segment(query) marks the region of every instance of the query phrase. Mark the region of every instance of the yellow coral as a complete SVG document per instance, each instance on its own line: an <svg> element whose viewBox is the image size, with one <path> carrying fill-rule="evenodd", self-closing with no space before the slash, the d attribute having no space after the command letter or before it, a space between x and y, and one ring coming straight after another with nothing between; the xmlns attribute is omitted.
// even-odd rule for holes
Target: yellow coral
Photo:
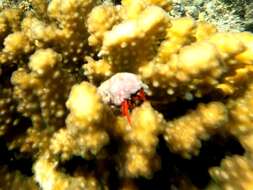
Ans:
<svg viewBox="0 0 253 190"><path fill-rule="evenodd" d="M54 24L48 25L37 18L30 16L28 17L26 17L22 22L22 29L29 39L33 40L38 48L42 48L44 45L44 43L48 43L53 41L57 41L58 39L62 37L63 34Z"/></svg>
<svg viewBox="0 0 253 190"><path fill-rule="evenodd" d="M215 34L217 31L216 27L214 25L204 22L199 22L197 25L196 29L196 33L195 36L197 41L205 40L209 38L211 34L212 35Z"/></svg>
<svg viewBox="0 0 253 190"><path fill-rule="evenodd" d="M15 110L15 106L12 98L11 97L12 91L9 89L3 88L5 89L1 89L0 96L0 137L4 135L8 130L10 128L17 125L17 124L19 120L17 117L16 119L12 118L12 114L13 114Z"/></svg>
<svg viewBox="0 0 253 190"><path fill-rule="evenodd" d="M14 171L10 171L10 169L6 166L1 166L0 172L1 180L0 185L1 189L19 189L21 186L23 190L39 190L39 186L36 183L32 177L27 177L29 176L24 175L19 171L18 170Z"/></svg>
<svg viewBox="0 0 253 190"><path fill-rule="evenodd" d="M158 58L160 62L164 62L168 60L173 54L178 52L182 46L187 45L194 41L194 33L196 26L196 25L195 21L191 18L185 17L186 18L182 18L171 20L171 27L166 28L166 39L162 42L158 52Z"/></svg>
<svg viewBox="0 0 253 190"><path fill-rule="evenodd" d="M252 100L253 92L253 86L251 83L248 88L243 97L238 98L238 100L236 101L230 101L229 105L228 105L230 109L230 116L231 118L229 124L227 125L226 126L231 133L237 136L241 135L242 134L246 134L251 131L252 131L253 127L252 117L252 113L253 99Z"/></svg>
<svg viewBox="0 0 253 190"><path fill-rule="evenodd" d="M210 173L221 185L222 189L227 190L234 190L238 189L245 190L252 189L253 187L253 182L252 184L253 176L253 169L251 161L244 157L240 156L231 156L233 157L228 157L221 161L221 167L215 167L210 169Z"/></svg>
<svg viewBox="0 0 253 190"><path fill-rule="evenodd" d="M145 152L152 151L150 152L151 154L154 150L155 146L158 142L158 140L157 136L161 131L164 123L162 115L158 113L152 108L150 104L146 103L145 103L139 108L137 108L132 112L131 117L133 121L131 126L133 127L125 134L124 139L128 142L132 142L135 144L137 144L142 147L142 148Z"/></svg>
<svg viewBox="0 0 253 190"><path fill-rule="evenodd" d="M90 82L94 83L98 82L103 81L112 74L112 67L110 63L106 60L105 59L101 59L97 61L96 61L90 57L86 57L87 63L83 65L84 73L89 79Z"/></svg>
<svg viewBox="0 0 253 190"><path fill-rule="evenodd" d="M131 115L133 122L130 126L126 125L126 122L118 122L120 129L115 129L119 132L124 136L123 138L127 145L124 154L126 160L126 164L124 162L123 175L129 177L139 177L137 176L152 177L152 171L158 169L160 165L159 158L155 156L155 149L158 143L158 136L161 132L163 127L164 127L165 123L162 116L154 110L149 103L144 103L141 107L134 110Z"/></svg>
<svg viewBox="0 0 253 190"><path fill-rule="evenodd" d="M144 10L137 20L131 21L131 20L123 24L118 25L118 26L113 28L113 30L107 33L104 38L103 45L101 52L101 54L106 54L110 51L115 47L120 47L124 48L128 45L133 45L130 43L134 43L138 38L141 38L147 35L147 33L152 32L150 33L154 32L155 28L159 28L166 20L165 12L161 9L157 7L148 7L148 8Z"/></svg>
<svg viewBox="0 0 253 190"><path fill-rule="evenodd" d="M161 7L166 10L169 10L171 5L170 1L164 0L122 0L121 5L122 3L123 11L121 14L122 14L124 18L130 19L134 19L134 18L138 17L139 13L141 13L145 7L152 5L160 6Z"/></svg>
<svg viewBox="0 0 253 190"><path fill-rule="evenodd" d="M250 157L251 159L253 155L253 135L251 131L250 133L243 135L239 136L240 143L241 143L246 152L246 155L247 153Z"/></svg>
<svg viewBox="0 0 253 190"><path fill-rule="evenodd" d="M49 15L58 19L62 24L67 26L68 27L77 27L72 24L74 24L73 19L82 19L81 17L89 12L93 2L92 0L80 0L82 1L74 0L63 1L61 0L53 0L49 5L48 9ZM81 9L81 11L78 11L78 9Z"/></svg>
<svg viewBox="0 0 253 190"><path fill-rule="evenodd" d="M18 31L20 27L21 14L21 10L20 10L16 8L10 8L6 9L2 11L1 12L1 17L4 21L6 25L4 25L8 27L6 28L1 28L4 29L10 29L14 32Z"/></svg>
<svg viewBox="0 0 253 190"><path fill-rule="evenodd" d="M205 140L209 138L211 134L214 134L220 127L226 123L227 119L227 112L225 107L222 103L214 102L206 105L199 105L196 111L192 112L187 115L173 121L169 122L167 128L166 126L164 137L168 144L168 146L173 152L181 154L184 157L189 158L193 155L198 155L199 150L201 146L201 140Z"/></svg>
<svg viewBox="0 0 253 190"><path fill-rule="evenodd" d="M243 43L238 39L237 39L235 34L231 33L217 33L210 38L209 41L215 44L215 45L218 49L223 59L227 59L229 58L237 55L245 50L245 47Z"/></svg>
<svg viewBox="0 0 253 190"><path fill-rule="evenodd" d="M169 23L169 20L164 10L158 7L150 6L143 10L137 18L133 20L127 20L124 22L113 27L112 30L105 33L102 46L99 55L107 57L108 54L109 58L114 66L114 72L125 70L132 71L136 70L135 68L144 63L155 53L155 48L150 44L155 44L156 39L160 39Z"/></svg>
<svg viewBox="0 0 253 190"><path fill-rule="evenodd" d="M73 86L67 102L66 103L67 107L70 109L71 113L76 119L80 119L80 121L83 125L87 124L84 122L90 122L94 120L98 120L101 116L102 103L100 98L98 94L96 92L96 88L90 84L86 82L84 82L79 85L77 85Z"/></svg>
<svg viewBox="0 0 253 190"><path fill-rule="evenodd" d="M236 60L238 60L240 62L247 64L252 64L253 60L252 58L253 52L253 37L252 33L246 32L242 32L244 33L237 34L236 37L237 37L243 42L246 47L246 51L243 52L236 56Z"/></svg>
<svg viewBox="0 0 253 190"><path fill-rule="evenodd" d="M24 117L30 117L33 127L27 131L26 136L21 136L14 141L10 146L11 148L20 147L22 151L27 152L38 150L42 152L48 148L51 136L56 130L64 125L66 111L65 104L70 88L73 83L73 78L60 68L60 56L51 49L42 49L36 51L31 57L28 65L32 72L29 72L23 68L16 70L12 75L11 81L14 86L13 96L15 100L19 101L17 109ZM36 144L39 138L41 142ZM46 123L47 128L43 127Z"/></svg>
<svg viewBox="0 0 253 190"><path fill-rule="evenodd" d="M73 177L66 175L65 175L60 172L56 170L55 163L53 162L48 161L47 158L42 156L40 159L38 159L34 166L35 178L35 179L40 185L44 190L58 190L77 189L77 190L81 189L96 190L98 187L98 182L91 176L92 177L87 177L86 179L82 177Z"/></svg>
<svg viewBox="0 0 253 190"><path fill-rule="evenodd" d="M191 91L202 85L214 86L218 83L217 79L222 75L223 71L223 67L221 62L219 62L219 57L218 53L213 45L209 43L205 42L199 42L192 45L183 47L180 52L176 55L169 61L165 64L159 62L153 61L139 68L140 75L144 78L146 82L155 88L160 88L164 89L169 94L176 94L177 89L181 89L182 86L186 86L184 87L185 92L181 92L184 96L187 91ZM206 88L203 92L199 92L198 96L202 96L202 93L207 93ZM204 57L198 55L200 54Z"/></svg>
<svg viewBox="0 0 253 190"><path fill-rule="evenodd" d="M124 164L123 173L124 171L124 176L129 177L136 177L143 176L149 178L147 177L152 177L152 172L153 170L157 170L160 166L159 160L156 160L155 157L148 155L145 154L142 149L138 148L140 147L134 145L130 145L126 150L126 163Z"/></svg>
<svg viewBox="0 0 253 190"><path fill-rule="evenodd" d="M219 33L215 26L205 22L198 22L188 17L172 18L168 12L175 3L167 0L123 0L117 6L111 1L89 0L22 0L2 8L0 15L0 139L1 152L9 160L7 164L18 161L19 157L27 156L33 163L34 178L24 178L19 172L11 172L4 168L0 172L4 179L0 184L0 188L17 189L15 185L20 184L20 188L37 188L34 179L43 190L71 189L138 189L143 181L151 180L151 184L167 172L161 167L167 164L166 156L169 154L168 188L189 189L197 189L195 181L173 161L175 154L180 157L191 159L193 155L197 157L201 146L201 141L216 137L212 134L233 135L245 150L245 155L226 158L222 161L221 167L210 170L210 174L221 189L252 189L252 170L251 166L253 147L252 114L253 34L249 32L228 33ZM138 75L141 81L148 85L150 92L146 97L147 101L141 102L137 92L128 98L131 124L121 114L120 106L105 105L97 92L97 86L102 82L118 72L131 72ZM82 163L71 171L66 166L78 157ZM170 151L159 141L163 136ZM159 169L163 170L161 173L154 173ZM186 113L189 107L194 110ZM21 182L21 179L28 179L27 182ZM16 181L12 186L10 180Z"/></svg>
<svg viewBox="0 0 253 190"><path fill-rule="evenodd" d="M101 5L94 8L88 16L89 16L87 20L88 31L90 34L89 39L88 37L89 45L94 46L101 46L104 37L104 33L112 28L119 20L119 16L116 7L111 4L103 4L105 5Z"/></svg>
<svg viewBox="0 0 253 190"><path fill-rule="evenodd" d="M62 153L62 160L68 159L73 155L79 155L88 158L90 153L96 155L103 146L108 143L109 137L105 130L107 124L104 124L104 128L100 125L104 122L103 120L105 115L110 116L104 113L105 109L98 94L97 94L95 86L94 86L87 82L83 82L73 86L66 104L70 111L70 113L67 118L66 121L67 128L61 130L56 133L52 139L52 142L50 148L54 154Z"/></svg>
<svg viewBox="0 0 253 190"><path fill-rule="evenodd" d="M51 49L47 49L45 50L39 50L34 53L30 58L29 66L31 70L41 75L53 69L54 68L56 63L59 62L60 58L58 54L52 50Z"/></svg>
<svg viewBox="0 0 253 190"><path fill-rule="evenodd" d="M16 55L14 54L23 53L21 52L27 53L31 51L32 49L30 42L29 44L29 39L26 37L24 33L20 32L16 32L9 35L5 38L4 44L5 48L4 47L3 51L12 54Z"/></svg>

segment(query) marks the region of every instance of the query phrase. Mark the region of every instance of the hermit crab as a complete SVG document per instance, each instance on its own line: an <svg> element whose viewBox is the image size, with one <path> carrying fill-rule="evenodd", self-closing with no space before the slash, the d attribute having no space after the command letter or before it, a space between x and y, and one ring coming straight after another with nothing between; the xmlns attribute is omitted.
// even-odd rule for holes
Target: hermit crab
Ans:
<svg viewBox="0 0 253 190"><path fill-rule="evenodd" d="M130 117L129 112L144 101L146 100L145 94L148 93L148 86L143 83L138 77L138 76L132 73L125 72L121 72L114 75L110 78L102 83L98 88L98 92L102 98L103 102L115 108L120 108L121 114L126 117L129 123L131 125L131 121Z"/></svg>

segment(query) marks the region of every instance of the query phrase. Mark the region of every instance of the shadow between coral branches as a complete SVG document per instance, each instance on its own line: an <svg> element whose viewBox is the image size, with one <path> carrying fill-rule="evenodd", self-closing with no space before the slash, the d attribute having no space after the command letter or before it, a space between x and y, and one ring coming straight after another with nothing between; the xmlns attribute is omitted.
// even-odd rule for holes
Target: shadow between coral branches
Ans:
<svg viewBox="0 0 253 190"><path fill-rule="evenodd" d="M164 190L185 190L184 185L182 182L186 182L195 186L199 189L203 189L207 186L211 179L208 172L208 168L215 166L219 166L222 159L226 156L237 154L242 155L244 151L240 144L234 137L230 136L214 135L210 140L202 142L202 147L198 156L193 157L190 159L185 159L178 155L171 153L166 146L166 143L161 137L157 151L157 152L161 157L161 170L155 173L151 180L141 179L137 179L136 181L138 185L141 190L151 190L155 189Z"/></svg>
<svg viewBox="0 0 253 190"><path fill-rule="evenodd" d="M142 178L138 178L134 180L140 190L152 190L156 189L163 190L185 190L187 184L191 184L199 189L204 189L209 183L211 179L208 172L209 167L219 166L222 159L226 156L230 156L236 154L242 155L244 151L239 142L232 136L214 135L207 141L202 142L202 147L198 156L193 157L190 159L185 159L180 156L170 152L165 142L162 137L159 137L159 143L157 151L161 158L161 169L155 173L151 179ZM67 174L73 175L78 170L91 176L91 175L97 178L102 188L105 184L109 185L109 190L118 190L120 187L120 178L118 175L116 163L113 158L117 156L119 150L117 150L117 144L113 143L108 148L112 151L110 156L105 159L99 160L92 160L88 161L83 159L80 157L74 157L70 160L60 165L60 166Z"/></svg>

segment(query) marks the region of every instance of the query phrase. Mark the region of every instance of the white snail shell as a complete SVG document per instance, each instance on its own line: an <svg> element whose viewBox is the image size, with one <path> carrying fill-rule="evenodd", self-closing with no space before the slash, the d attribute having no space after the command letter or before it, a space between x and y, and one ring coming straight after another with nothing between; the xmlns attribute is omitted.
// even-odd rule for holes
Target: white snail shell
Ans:
<svg viewBox="0 0 253 190"><path fill-rule="evenodd" d="M121 72L114 75L109 79L103 82L98 88L98 92L102 98L103 102L107 104L111 104L113 105L120 106L122 102L126 99L130 99L132 94L134 94L143 87L144 91L148 90L148 87L140 80L138 76L132 73L125 72Z"/></svg>

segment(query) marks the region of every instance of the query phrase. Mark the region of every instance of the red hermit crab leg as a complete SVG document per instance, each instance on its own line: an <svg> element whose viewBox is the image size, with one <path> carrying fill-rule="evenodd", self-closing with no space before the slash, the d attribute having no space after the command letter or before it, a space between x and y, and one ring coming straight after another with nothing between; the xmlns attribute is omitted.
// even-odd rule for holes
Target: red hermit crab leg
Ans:
<svg viewBox="0 0 253 190"><path fill-rule="evenodd" d="M128 100L124 100L121 104L121 111L122 115L126 116L127 119L130 125L131 125L131 121L129 113L129 104Z"/></svg>

